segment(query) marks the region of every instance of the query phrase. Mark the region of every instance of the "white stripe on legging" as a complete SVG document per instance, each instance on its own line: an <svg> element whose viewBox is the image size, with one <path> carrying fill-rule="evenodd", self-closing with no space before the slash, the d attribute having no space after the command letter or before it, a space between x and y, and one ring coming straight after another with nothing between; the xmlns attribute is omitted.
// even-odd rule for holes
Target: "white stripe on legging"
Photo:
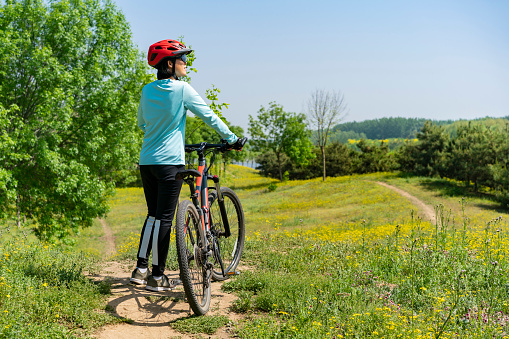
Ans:
<svg viewBox="0 0 509 339"><path fill-rule="evenodd" d="M155 217L153 217L149 216L146 223L145 230L143 236L142 241L138 255L138 257L146 259L148 258L148 245L152 234L152 230L155 219Z"/></svg>
<svg viewBox="0 0 509 339"><path fill-rule="evenodd" d="M158 240L160 224L160 220L155 220L155 225L153 233L152 246L152 251L153 263L151 263L155 266L158 265Z"/></svg>

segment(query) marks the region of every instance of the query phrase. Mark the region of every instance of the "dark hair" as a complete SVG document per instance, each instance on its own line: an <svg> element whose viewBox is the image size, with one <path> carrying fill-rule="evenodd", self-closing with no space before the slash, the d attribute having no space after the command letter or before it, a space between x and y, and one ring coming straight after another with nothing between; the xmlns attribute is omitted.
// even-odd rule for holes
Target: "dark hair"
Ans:
<svg viewBox="0 0 509 339"><path fill-rule="evenodd" d="M157 79L160 80L167 79L175 75L172 69L168 64L168 61L173 61L169 64L173 64L173 68L174 67L175 63L175 58L168 57L163 59L155 66L157 70Z"/></svg>

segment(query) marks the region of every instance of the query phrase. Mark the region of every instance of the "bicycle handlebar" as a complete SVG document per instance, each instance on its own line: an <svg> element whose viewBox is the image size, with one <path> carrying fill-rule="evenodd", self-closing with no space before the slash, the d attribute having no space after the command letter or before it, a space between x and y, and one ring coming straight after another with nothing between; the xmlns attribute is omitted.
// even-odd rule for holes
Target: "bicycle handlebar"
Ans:
<svg viewBox="0 0 509 339"><path fill-rule="evenodd" d="M219 152L224 152L229 151L235 149L241 151L248 138L240 138L233 144L229 144L223 139L221 144L214 144L203 142L199 144L185 144L185 152L188 153L196 151L201 152L207 149L215 149L221 151Z"/></svg>

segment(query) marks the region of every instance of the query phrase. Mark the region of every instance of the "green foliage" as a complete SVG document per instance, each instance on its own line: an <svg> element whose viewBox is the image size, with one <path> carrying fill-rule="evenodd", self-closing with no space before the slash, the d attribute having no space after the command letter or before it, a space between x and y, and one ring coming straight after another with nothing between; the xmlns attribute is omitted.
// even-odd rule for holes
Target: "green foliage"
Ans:
<svg viewBox="0 0 509 339"><path fill-rule="evenodd" d="M109 284L105 282L96 284L83 275L83 270L91 270L92 260L80 253L70 253L36 240L32 240L25 234L11 228L3 228L0 232L2 236L0 240L0 313L0 338L48 338L79 337L100 326L119 321L113 316L97 311L104 309L105 295L109 293ZM11 238L7 242L4 238Z"/></svg>
<svg viewBox="0 0 509 339"><path fill-rule="evenodd" d="M363 121L361 122L348 122L339 124L334 127L334 132L340 131L345 132L353 132L359 134L364 134L364 138L377 140L381 140L391 138L414 138L419 130L421 130L425 123L429 119L419 118L412 118L391 117L387 118L383 118ZM452 119L445 121L433 121L433 124L438 125L447 125L453 123ZM356 137L351 139L361 139Z"/></svg>
<svg viewBox="0 0 509 339"><path fill-rule="evenodd" d="M193 144L202 142L215 143L219 143L219 136L215 130L208 126L198 117L188 117L186 119L186 138L186 143ZM222 164L224 172L227 164L229 164L233 161L244 161L248 155L249 145L246 145L242 152L238 152L230 151L232 152L218 153L216 156L214 167L221 169ZM224 117L221 118L234 134L240 137L244 134L242 127L230 124ZM193 164L197 161L198 158L196 153L188 154L188 163Z"/></svg>
<svg viewBox="0 0 509 339"><path fill-rule="evenodd" d="M463 122L454 124L454 133L448 134L444 128L427 123L419 133L417 143L408 143L398 151L397 157L402 170L426 176L439 176L461 181L468 187L473 184L474 192L482 191L496 197L504 206L508 206L509 200L509 172L508 168L509 160L509 142L507 138L509 124L501 119L482 119L477 121Z"/></svg>
<svg viewBox="0 0 509 339"><path fill-rule="evenodd" d="M358 139L349 139L345 144L349 147L356 150L360 150L357 145L361 140L369 146L380 146L384 145L384 146L388 147L389 151L394 151L399 149L399 148L407 143L412 143L417 141L417 139L392 138L380 140L374 140L363 138Z"/></svg>
<svg viewBox="0 0 509 339"><path fill-rule="evenodd" d="M189 333L193 334L204 333L211 335L215 333L217 329L226 325L229 321L227 317L223 315L214 315L210 316L191 316L187 318L178 319L170 323L170 326L176 330L182 333Z"/></svg>
<svg viewBox="0 0 509 339"><path fill-rule="evenodd" d="M305 166L310 162L308 161L316 156L312 152L312 144L310 140L310 132L306 127L304 114L298 114L284 111L282 106L274 102L271 102L268 109L262 106L258 112L257 117L249 116L249 132L252 138L251 142L255 151L265 152L269 151L273 153L277 159L280 181L283 181L282 160L283 155L288 157L296 166Z"/></svg>
<svg viewBox="0 0 509 339"><path fill-rule="evenodd" d="M410 139L416 137L417 132L421 130L428 119L422 118L412 118L390 117L356 122L347 122L336 125L331 136L331 141L337 141L341 143L345 143L350 139L363 139L382 140L394 138ZM454 120L433 120L432 123L443 127L445 132L451 136L455 136L458 128L463 125L469 122L465 120L452 121ZM473 122L482 124L489 128L503 126L509 121L509 116L502 118L492 118L488 117L471 120Z"/></svg>
<svg viewBox="0 0 509 339"><path fill-rule="evenodd" d="M359 161L356 173L365 173L384 172L396 169L396 161L393 154L389 153L389 149L387 145L383 142L379 145L368 145L362 138L356 146L362 151L359 155Z"/></svg>
<svg viewBox="0 0 509 339"><path fill-rule="evenodd" d="M63 0L47 2L40 0L7 0L0 8L0 84L0 147L3 160L0 175L0 201L3 217L26 217L33 225L40 239L60 239L80 226L89 226L94 218L107 212L107 196L113 194L114 182L136 163L141 140L140 132L136 130L135 114L142 85L152 80L143 59L132 42L129 26L124 16L110 1L88 0L79 1Z"/></svg>
<svg viewBox="0 0 509 339"><path fill-rule="evenodd" d="M443 125L444 131L448 133L452 137L457 136L457 130L467 125L481 125L489 129L498 130L496 131L501 131L505 130L506 126L509 121L509 116L502 118L492 118L488 117L470 120L460 120L452 122L453 123Z"/></svg>
<svg viewBox="0 0 509 339"><path fill-rule="evenodd" d="M270 183L267 188L269 192L272 192L276 190L277 189L277 185L274 183Z"/></svg>
<svg viewBox="0 0 509 339"><path fill-rule="evenodd" d="M366 134L362 132L360 133L353 131L343 131L339 129L337 129L330 135L329 140L332 142L342 143L344 144L348 143L349 140L352 140L367 139ZM313 132L312 139L314 144L316 144L317 138L316 132Z"/></svg>
<svg viewBox="0 0 509 339"><path fill-rule="evenodd" d="M479 184L487 185L491 186L491 171L489 165L495 164L497 157L497 148L495 144L495 135L493 130L479 124L469 124L458 127L457 134L451 141L448 148L447 157L447 171L444 176L461 180L468 184L472 181L477 192Z"/></svg>
<svg viewBox="0 0 509 339"><path fill-rule="evenodd" d="M443 175L444 171L443 167L446 148L449 141L449 136L444 132L443 128L428 121L427 121L417 135L418 143L408 143L400 149L398 156L399 162L402 170L407 171L426 176Z"/></svg>
<svg viewBox="0 0 509 339"><path fill-rule="evenodd" d="M325 164L327 176L332 177L342 176L357 173L363 174L364 173L383 172L397 169L398 165L395 155L389 151L387 145L383 143L379 145L361 140L357 145L358 151L350 148L343 144L333 143L325 147L327 155ZM285 155L281 155L282 166L282 170L289 173L289 179L307 179L320 177L322 173L322 164L321 149L318 147L314 147L313 152L315 156L305 168L293 166L291 160ZM259 169L263 174L274 178L278 178L279 169L277 159L273 153L262 153L256 159L259 165Z"/></svg>
<svg viewBox="0 0 509 339"><path fill-rule="evenodd" d="M249 311L252 307L252 299L253 295L250 291L246 291L242 290L237 293L237 299L233 302L231 307L234 312L241 313L245 313Z"/></svg>
<svg viewBox="0 0 509 339"><path fill-rule="evenodd" d="M290 171L285 171L283 174L283 181L288 181L290 177L289 172Z"/></svg>
<svg viewBox="0 0 509 339"><path fill-rule="evenodd" d="M0 167L0 219L4 219L11 214L15 209L15 203L17 194L16 190L17 182L12 173L5 165ZM17 156L23 158L23 156L12 152L12 149L15 144L15 140L13 140L13 135L9 134L6 127L9 125L9 117L13 115L18 109L17 106L13 106L8 110L2 107L0 102L0 162L3 164L7 164L17 157Z"/></svg>

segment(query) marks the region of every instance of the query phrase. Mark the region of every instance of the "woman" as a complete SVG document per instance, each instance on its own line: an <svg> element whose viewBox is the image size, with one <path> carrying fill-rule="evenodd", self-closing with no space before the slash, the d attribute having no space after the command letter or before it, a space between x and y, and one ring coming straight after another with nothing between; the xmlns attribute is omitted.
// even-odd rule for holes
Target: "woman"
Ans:
<svg viewBox="0 0 509 339"><path fill-rule="evenodd" d="M138 284L146 284L146 289L153 291L164 291L173 289L177 282L170 282L164 272L169 245L171 226L175 212L183 180L174 180L177 172L185 168L185 150L184 150L186 111L189 110L200 118L230 144L234 144L239 139L210 109L196 91L187 83L177 79L186 76L186 55L193 52L177 40L162 40L150 46L148 54L148 64L157 69L157 80L147 85L143 89L138 111L138 126L145 132L139 163L148 212L141 234L138 255L137 267L132 273L131 282ZM152 248L152 275L148 269L148 258Z"/></svg>

